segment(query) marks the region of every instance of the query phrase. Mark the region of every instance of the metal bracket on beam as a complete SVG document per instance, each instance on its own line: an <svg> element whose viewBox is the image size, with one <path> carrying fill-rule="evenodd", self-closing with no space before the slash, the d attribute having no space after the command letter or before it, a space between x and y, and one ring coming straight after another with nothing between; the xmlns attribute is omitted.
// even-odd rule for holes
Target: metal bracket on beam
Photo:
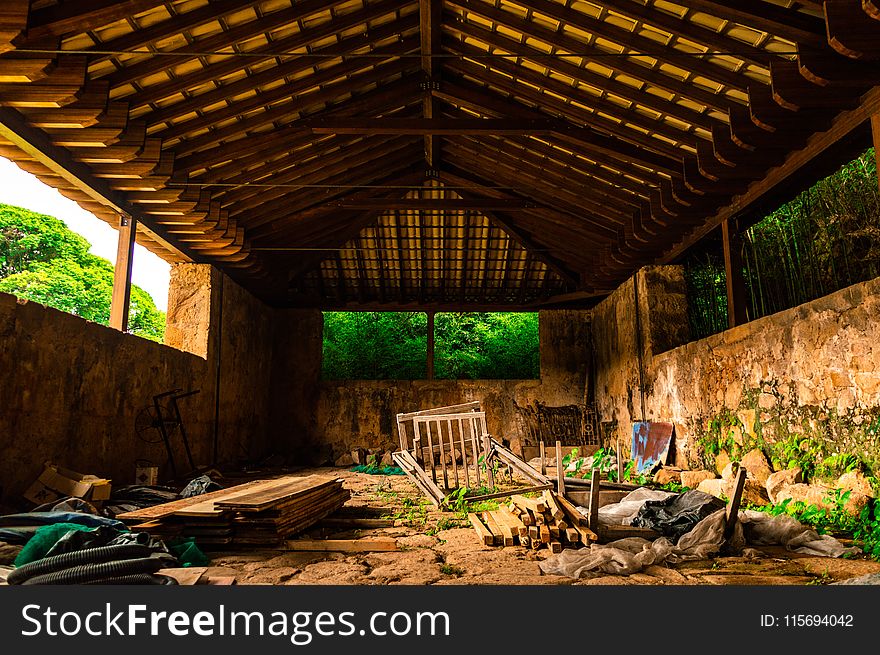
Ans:
<svg viewBox="0 0 880 655"><path fill-rule="evenodd" d="M441 88L441 80L438 78L429 77L425 77L419 84L420 90L425 91L439 91Z"/></svg>

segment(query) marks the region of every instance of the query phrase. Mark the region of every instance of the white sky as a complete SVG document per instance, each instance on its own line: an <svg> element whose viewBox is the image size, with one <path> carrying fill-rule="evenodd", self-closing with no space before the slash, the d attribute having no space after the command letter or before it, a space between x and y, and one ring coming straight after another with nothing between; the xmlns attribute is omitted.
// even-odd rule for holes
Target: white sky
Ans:
<svg viewBox="0 0 880 655"><path fill-rule="evenodd" d="M56 190L44 184L34 176L21 170L9 160L0 157L0 203L18 206L40 213L53 216L61 220L72 230L83 236L92 244L91 252L115 263L117 244L117 231L107 223L81 208L77 203L64 197ZM150 293L159 309L166 310L170 271L170 265L140 245L136 245L132 272L133 282Z"/></svg>

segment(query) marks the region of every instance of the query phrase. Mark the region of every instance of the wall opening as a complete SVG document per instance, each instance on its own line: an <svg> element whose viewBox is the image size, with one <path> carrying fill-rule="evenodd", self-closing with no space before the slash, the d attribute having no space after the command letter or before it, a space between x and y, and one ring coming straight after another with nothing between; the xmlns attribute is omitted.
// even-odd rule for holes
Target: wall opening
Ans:
<svg viewBox="0 0 880 655"><path fill-rule="evenodd" d="M415 380L428 378L429 319L424 312L324 312L322 378L328 380L362 379L367 380L386 379ZM538 379L540 374L539 313L443 312L434 315L434 379Z"/></svg>
<svg viewBox="0 0 880 655"><path fill-rule="evenodd" d="M816 299L848 286L880 276L880 194L874 149L869 150L753 224L743 233L741 254L746 291L748 320L754 320ZM688 286L689 315L692 339L700 339L726 329L728 325L725 270L720 230L716 230L688 252L683 260Z"/></svg>
<svg viewBox="0 0 880 655"><path fill-rule="evenodd" d="M435 317L435 377L439 379L539 379L540 370L539 313L513 312L457 312L453 313L438 313Z"/></svg>

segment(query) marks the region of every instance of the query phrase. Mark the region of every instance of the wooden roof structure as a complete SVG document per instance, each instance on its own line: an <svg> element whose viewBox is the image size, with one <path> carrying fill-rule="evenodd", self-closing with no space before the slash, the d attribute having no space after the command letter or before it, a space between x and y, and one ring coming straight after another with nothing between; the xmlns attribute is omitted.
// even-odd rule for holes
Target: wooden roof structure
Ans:
<svg viewBox="0 0 880 655"><path fill-rule="evenodd" d="M605 294L643 264L670 261L702 235L737 214L862 124L880 108L880 0L681 0L117 0L4 0L0 8L0 153L116 227L121 215L137 218L137 241L169 261L213 263L272 305L332 308L525 308L585 301Z"/></svg>

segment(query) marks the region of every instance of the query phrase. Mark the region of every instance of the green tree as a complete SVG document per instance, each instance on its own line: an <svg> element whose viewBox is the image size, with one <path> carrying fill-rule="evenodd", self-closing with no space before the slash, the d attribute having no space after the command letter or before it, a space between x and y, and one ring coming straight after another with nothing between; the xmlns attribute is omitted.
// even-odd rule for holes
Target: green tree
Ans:
<svg viewBox="0 0 880 655"><path fill-rule="evenodd" d="M5 292L59 309L105 325L109 322L110 309L113 281L113 265L107 260L89 253L90 244L87 240L68 229L63 222L53 217L35 213L25 209L0 204L0 292ZM164 339L165 313L158 310L149 294L141 288L133 284L131 292L129 332L159 342Z"/></svg>

